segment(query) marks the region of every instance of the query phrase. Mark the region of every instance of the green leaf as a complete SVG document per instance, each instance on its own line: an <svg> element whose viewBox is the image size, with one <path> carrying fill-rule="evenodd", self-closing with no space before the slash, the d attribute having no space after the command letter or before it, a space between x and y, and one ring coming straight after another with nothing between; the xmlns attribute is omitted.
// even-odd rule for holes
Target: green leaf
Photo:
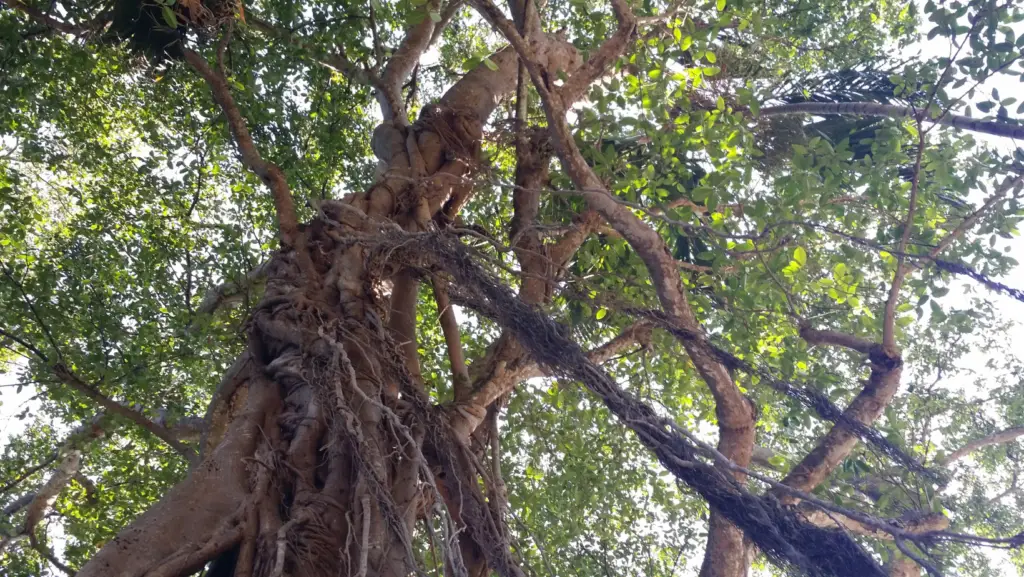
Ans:
<svg viewBox="0 0 1024 577"><path fill-rule="evenodd" d="M161 6L161 11L164 21L169 28L176 29L178 26L178 22L177 17L173 10L166 5Z"/></svg>
<svg viewBox="0 0 1024 577"><path fill-rule="evenodd" d="M497 64L492 61L489 57L484 57L481 61L487 68L493 71L497 71L499 68Z"/></svg>
<svg viewBox="0 0 1024 577"><path fill-rule="evenodd" d="M794 250L793 256L793 260L801 266L806 265L807 255L806 251L802 246L797 246Z"/></svg>
<svg viewBox="0 0 1024 577"><path fill-rule="evenodd" d="M717 0L716 5L716 7L717 11L721 12L725 10L727 4L727 0Z"/></svg>

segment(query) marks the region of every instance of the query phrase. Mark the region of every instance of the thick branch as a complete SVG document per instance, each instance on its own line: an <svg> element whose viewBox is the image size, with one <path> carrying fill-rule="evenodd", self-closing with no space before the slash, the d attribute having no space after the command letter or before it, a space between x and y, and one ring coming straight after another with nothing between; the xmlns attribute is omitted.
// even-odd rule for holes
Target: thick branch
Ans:
<svg viewBox="0 0 1024 577"><path fill-rule="evenodd" d="M394 332L407 369L410 375L416 383L422 383L422 376L420 371L418 347L416 328L417 306L419 287L419 280L410 270L404 270L394 276L390 302L390 309L387 328Z"/></svg>
<svg viewBox="0 0 1024 577"><path fill-rule="evenodd" d="M432 33L428 46L434 45L440 38L443 33L459 10L464 5L464 0L449 0L441 12L439 21L436 24Z"/></svg>
<svg viewBox="0 0 1024 577"><path fill-rule="evenodd" d="M200 315L210 315L225 307L231 306L238 302L242 301L251 290L265 281L267 276L267 267L270 261L266 261L252 270L243 277L237 281L228 281L212 288L207 292L195 312Z"/></svg>
<svg viewBox="0 0 1024 577"><path fill-rule="evenodd" d="M50 476L41 488L20 498L3 509L4 515L11 515L24 508L26 511L25 518L16 534L0 534L0 553L14 542L27 538L35 549L44 552L37 539L35 532L38 525L53 505L70 480L78 473L81 463L81 452L77 450L72 450L66 453L61 463ZM55 559L51 559L61 570L67 570L65 566Z"/></svg>
<svg viewBox="0 0 1024 577"><path fill-rule="evenodd" d="M828 528L840 528L850 533L885 540L892 541L895 535L873 524L867 524L860 520L840 514L827 511L808 503L801 503L798 509L804 520L819 527ZM904 534L924 534L929 532L946 530L950 524L949 519L940 513L929 513L915 516L909 515L901 519L900 528Z"/></svg>
<svg viewBox="0 0 1024 577"><path fill-rule="evenodd" d="M636 30L637 22L635 17L625 0L611 0L613 11L618 22L618 26L614 34L599 47L590 57L565 83L559 90L563 106L568 107L581 98L593 82L605 75L607 68L625 52Z"/></svg>
<svg viewBox="0 0 1024 577"><path fill-rule="evenodd" d="M660 416L650 407L622 391L608 375L587 360L577 344L565 337L561 328L543 314L529 307L511 295L511 291L479 268L464 249L437 237L427 237L419 254L433 255L433 265L446 270L464 293L466 304L492 318L520 339L538 361L565 377L580 381L603 400L606 406L631 429L668 470L707 499L713 511L742 526L748 536L774 559L791 563L810 573L857 575L883 575L875 561L847 536L833 531L823 531L796 520L772 498L753 496L735 479L751 473L717 451L708 447L673 422ZM696 458L698 453L714 454L715 468ZM842 547L843 555L820 555L823 548ZM850 511L843 512L860 520L873 521L869 516ZM809 495L801 494L828 508L835 508ZM742 556L742 538L734 551ZM767 482L778 484L762 476Z"/></svg>
<svg viewBox="0 0 1024 577"><path fill-rule="evenodd" d="M762 108L759 112L760 116L788 115L793 114L874 116L892 118L913 118L922 121L1002 137L1017 139L1024 138L1024 126L991 121L987 121L959 115L947 114L938 118L929 118L923 110L908 106L902 106L865 102L805 102Z"/></svg>
<svg viewBox="0 0 1024 577"><path fill-rule="evenodd" d="M625 238L645 263L666 313L683 328L698 334L704 333L690 307L677 265L660 235L641 220L628 208L615 201L587 163L576 145L565 117L565 110L559 98L550 91L546 79L546 72L536 58L533 49L524 42L506 18L488 0L476 0L476 4L482 13L512 44L525 62L544 104L553 141L564 168L590 207L601 215L620 234ZM739 391L725 367L700 338L684 343L711 389L723 412L721 422L727 427L752 428L752 412L749 404ZM620 4L620 8L631 17L628 6Z"/></svg>
<svg viewBox="0 0 1024 577"><path fill-rule="evenodd" d="M520 297L531 303L540 303L547 299L549 282L548 259L544 253L545 247L535 225L540 206L541 188L548 178L548 164L550 160L550 153L544 150L544 139L541 132L533 131L530 135L525 132L525 117L525 100L517 113L517 127L515 188L513 192L513 216L509 228L509 236L520 266ZM527 94L524 78L520 84L519 97L523 99Z"/></svg>
<svg viewBox="0 0 1024 577"><path fill-rule="evenodd" d="M408 116L401 94L402 86L429 45L435 28L434 18L428 15L419 23L412 26L407 30L403 41L385 66L382 73L377 95L385 122L389 121L403 126L408 124ZM436 12L439 7L439 0L431 0L424 8L429 12Z"/></svg>
<svg viewBox="0 0 1024 577"><path fill-rule="evenodd" d="M872 368L868 383L843 413L845 417L867 425L875 421L895 394L900 384L902 360L897 356L891 356L881 347L873 347L866 342L853 336L829 331L816 331L802 328L801 333L808 342L839 345L861 352L871 354ZM797 489L809 491L819 485L846 457L856 444L857 438L844 426L837 424L829 432L801 462L793 468L783 483ZM1013 187L1024 177L1007 179L981 207L969 216L931 251L929 257L934 258L973 225Z"/></svg>
<svg viewBox="0 0 1024 577"><path fill-rule="evenodd" d="M699 337L682 342L698 371L709 387L716 404L716 414L719 424L719 450L729 458L742 466L749 465L755 437L753 408L733 381L730 372L720 361L705 339L702 328L691 309L677 264L658 232L648 226L628 208L617 202L587 163L576 144L566 118L566 101L549 84L549 71L543 69L532 48L518 34L512 25L489 0L474 0L475 4L485 18L507 38L525 63L544 106L553 142L564 169L591 209L596 211L628 242L645 264L664 310L671 322ZM740 568L745 567L742 533L716 514L712 521L705 567L717 566L711 559L730 560ZM618 0L613 3L622 29L633 30L635 20L627 4ZM608 61L618 57L627 45L624 41L619 45L614 43L602 57ZM593 69L579 79L596 78L597 69ZM573 90L582 92L586 86L574 86Z"/></svg>
<svg viewBox="0 0 1024 577"><path fill-rule="evenodd" d="M52 506L63 489L77 473L81 464L81 451L73 450L66 454L61 464L53 473L44 485L37 492L31 503L27 506L23 532L30 535L34 533L36 527L45 514Z"/></svg>
<svg viewBox="0 0 1024 577"><path fill-rule="evenodd" d="M461 336L454 310L443 282L439 277L432 277L432 284L435 300L439 313L439 321L445 340L452 374L453 390L453 397L456 402L463 400L469 393L470 379L461 342Z"/></svg>
<svg viewBox="0 0 1024 577"><path fill-rule="evenodd" d="M532 378L548 376L543 367L534 360L527 358L523 363L510 370L505 368L506 364L500 362L500 367L491 374L489 379L483 383L461 404L464 410L456 412L452 418L452 427L459 438L465 439L479 426L485 415L486 408L496 399L508 393L519 383ZM586 353L587 360L595 364L601 364L638 344L645 345L649 342L652 327L645 320L629 326L617 336L604 344Z"/></svg>
<svg viewBox="0 0 1024 577"><path fill-rule="evenodd" d="M10 516L15 514L23 509L31 503L35 498L37 494L35 491L24 494L20 497L9 503L2 511L4 516Z"/></svg>
<svg viewBox="0 0 1024 577"><path fill-rule="evenodd" d="M876 345L871 351L870 357L872 364L871 372L867 385L853 400L843 413L843 419L867 425L871 424L878 418L894 396L899 386L902 369L902 360L898 357L891 357L886 354L883 347ZM810 452L790 472L783 480L783 484L801 491L811 491L821 483L846 457L858 442L858 436L840 421L835 424Z"/></svg>
<svg viewBox="0 0 1024 577"><path fill-rule="evenodd" d="M252 466L255 449L270 424L268 415L275 414L280 399L277 387L264 379L260 371L251 381L244 403L223 439L203 462L192 468L187 478L179 483L145 513L137 518L104 546L79 572L79 577L105 577L111 575L156 575L178 569L170 575L189 575L199 570L215 553L205 556L211 546L216 550L225 544L229 547L240 540L240 533L236 531L239 513L250 491L248 467Z"/></svg>

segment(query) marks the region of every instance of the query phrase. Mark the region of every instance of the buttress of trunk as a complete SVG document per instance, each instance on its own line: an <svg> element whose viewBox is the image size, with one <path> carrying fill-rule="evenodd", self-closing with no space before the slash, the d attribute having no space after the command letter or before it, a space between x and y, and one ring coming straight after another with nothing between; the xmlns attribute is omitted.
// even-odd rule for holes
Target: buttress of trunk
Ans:
<svg viewBox="0 0 1024 577"><path fill-rule="evenodd" d="M266 294L253 316L249 348L250 366L237 375L231 400L230 425L222 439L210 439L216 449L176 488L111 542L82 569L80 575L188 575L214 560L218 566L233 565L229 574L237 576L325 575L402 576L412 571L412 534L419 512L434 510L439 500L422 482L423 405L411 404L396 392L415 386L402 361L402 353L383 326L386 308L367 288L374 285L363 265L363 248L340 242L336 224L346 218L343 212L328 217L337 220L330 228L316 221L304 230L320 283L304 280L291 251L272 258Z"/></svg>

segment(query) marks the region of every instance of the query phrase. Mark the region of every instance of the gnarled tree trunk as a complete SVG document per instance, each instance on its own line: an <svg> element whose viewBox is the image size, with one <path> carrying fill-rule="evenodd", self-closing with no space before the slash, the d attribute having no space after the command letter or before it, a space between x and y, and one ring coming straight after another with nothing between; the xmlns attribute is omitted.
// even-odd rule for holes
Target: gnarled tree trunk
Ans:
<svg viewBox="0 0 1024 577"><path fill-rule="evenodd" d="M318 205L319 216L288 238L285 218L281 219L285 247L266 265L267 291L251 317L248 349L226 378L211 407L205 458L165 497L108 543L80 572L82 577L120 575L188 575L212 563L211 575L318 575L401 576L416 570L412 539L421 518L442 531L434 543L441 551L447 575L484 575L489 569L507 576L522 574L510 556L498 509L482 495L478 478L489 479L468 447L470 434L480 425L496 390L485 377L477 382L477 394L458 399L459 405L430 406L415 366L415 334L408 315L413 315L418 277L401 263L372 257L372 248L359 243L375 227L430 228L472 167L484 123L501 97L515 89L517 58L510 48L490 56L497 69L482 66L468 74L410 127L396 117L376 129L372 145L387 171L367 192ZM574 51L562 41L538 35L535 45L552 69L567 68L577 59ZM231 107L218 92L215 80L210 82L220 105ZM274 188L272 166L264 178Z"/></svg>

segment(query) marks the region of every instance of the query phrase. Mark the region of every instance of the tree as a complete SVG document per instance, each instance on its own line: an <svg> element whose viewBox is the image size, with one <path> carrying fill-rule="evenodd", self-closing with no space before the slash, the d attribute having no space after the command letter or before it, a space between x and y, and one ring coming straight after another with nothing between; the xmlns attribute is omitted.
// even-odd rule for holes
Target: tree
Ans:
<svg viewBox="0 0 1024 577"><path fill-rule="evenodd" d="M924 7L930 38L949 38L951 55L900 62L891 53L920 38L918 7L865 3L627 3L430 0L392 3L182 0L92 2L4 0L0 87L10 105L3 113L2 343L21 386L37 390L41 414L9 444L3 466L7 573L38 575L46 564L77 575L377 575L676 574L702 555L701 575L744 576L752 563L814 575L869 575L991 571L982 547L1009 547L1022 567L1017 460L1024 402L1018 361L1009 350L983 374L987 411L977 411L971 390L938 384L971 371L961 361L978 348L999 346L1009 328L987 296L964 307L940 300L958 277L1019 298L1000 278L1017 264L1003 249L1020 220L1021 158L979 145L965 129L1017 136L1012 97L980 100L975 91L1020 68L1019 6L988 2ZM994 118L966 120L972 105L985 114L999 106ZM978 468L953 468L970 454ZM807 122L801 114L842 116Z"/></svg>

